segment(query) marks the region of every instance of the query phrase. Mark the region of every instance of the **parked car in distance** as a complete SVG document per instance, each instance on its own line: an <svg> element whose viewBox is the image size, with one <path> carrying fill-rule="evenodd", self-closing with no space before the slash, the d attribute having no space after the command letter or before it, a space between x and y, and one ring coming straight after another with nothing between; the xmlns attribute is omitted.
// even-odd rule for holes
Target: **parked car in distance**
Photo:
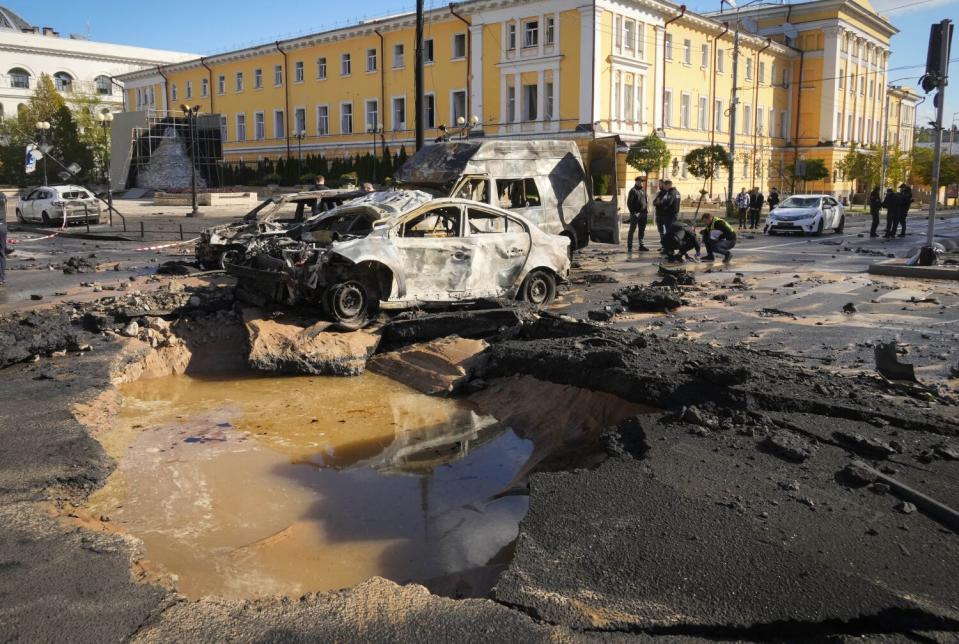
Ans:
<svg viewBox="0 0 959 644"><path fill-rule="evenodd" d="M843 233L845 221L844 207L831 195L813 194L811 195L794 195L787 198L768 214L764 230L768 234L773 235L782 232L810 233L816 235L822 234L827 229L833 229L837 233Z"/></svg>
<svg viewBox="0 0 959 644"><path fill-rule="evenodd" d="M46 226L56 225L60 226L72 223L84 223L99 224L101 211L99 200L90 192L82 186L70 185L47 186L30 189L23 193L16 206L16 217L19 222L39 222Z"/></svg>

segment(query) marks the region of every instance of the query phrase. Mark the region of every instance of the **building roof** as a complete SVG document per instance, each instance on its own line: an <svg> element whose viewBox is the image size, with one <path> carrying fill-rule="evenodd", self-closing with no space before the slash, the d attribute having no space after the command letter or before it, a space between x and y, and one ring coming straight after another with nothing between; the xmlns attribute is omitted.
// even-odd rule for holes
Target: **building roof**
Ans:
<svg viewBox="0 0 959 644"><path fill-rule="evenodd" d="M21 17L7 7L0 6L0 30L9 30L21 32L34 29L33 27Z"/></svg>

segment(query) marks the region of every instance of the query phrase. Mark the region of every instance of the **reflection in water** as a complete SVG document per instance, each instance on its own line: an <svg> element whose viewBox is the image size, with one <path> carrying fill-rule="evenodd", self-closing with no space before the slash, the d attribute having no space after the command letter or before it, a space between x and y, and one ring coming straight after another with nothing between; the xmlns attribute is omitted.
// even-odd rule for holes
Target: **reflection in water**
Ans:
<svg viewBox="0 0 959 644"><path fill-rule="evenodd" d="M143 540L146 560L177 577L179 590L189 596L253 597L274 594L294 595L351 586L375 574L398 581L421 580L484 565L516 537L518 523L527 510L527 499L513 496L486 502L509 483L532 453L532 444L463 403L424 396L390 380L370 374L355 378L255 378L204 380L183 376L139 382L122 388L126 400L116 430L100 440L120 463L105 487L91 497L87 511L93 516L109 515L112 525Z"/></svg>

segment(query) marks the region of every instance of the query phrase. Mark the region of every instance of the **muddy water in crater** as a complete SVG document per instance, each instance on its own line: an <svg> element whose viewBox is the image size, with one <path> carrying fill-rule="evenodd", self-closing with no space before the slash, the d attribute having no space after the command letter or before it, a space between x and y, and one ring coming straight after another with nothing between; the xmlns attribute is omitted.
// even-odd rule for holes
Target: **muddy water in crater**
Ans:
<svg viewBox="0 0 959 644"><path fill-rule="evenodd" d="M351 586L376 574L397 581L420 581L485 565L513 541L528 504L524 496L489 499L507 486L533 452L533 444L463 403L425 396L392 381L369 373L358 378L237 378L214 380L180 376L139 382L122 387L124 402L117 427L100 440L119 464L104 488L92 495L85 513L96 519L109 517L109 526L142 539L146 563L174 576L179 591L191 597L211 595L239 598L329 590Z"/></svg>

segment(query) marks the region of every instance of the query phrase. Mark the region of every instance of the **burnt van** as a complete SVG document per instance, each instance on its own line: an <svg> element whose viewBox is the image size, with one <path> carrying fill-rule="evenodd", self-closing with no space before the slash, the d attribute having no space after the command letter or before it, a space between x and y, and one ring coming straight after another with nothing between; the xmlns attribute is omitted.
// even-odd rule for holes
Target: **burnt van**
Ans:
<svg viewBox="0 0 959 644"><path fill-rule="evenodd" d="M474 200L517 212L545 232L570 237L572 250L583 248L590 242L619 244L620 234L615 166L616 139L599 139L590 142L588 172L576 142L561 140L510 141L506 140L469 140L433 144L425 147L408 159L395 177L402 188L422 190L439 197Z"/></svg>

